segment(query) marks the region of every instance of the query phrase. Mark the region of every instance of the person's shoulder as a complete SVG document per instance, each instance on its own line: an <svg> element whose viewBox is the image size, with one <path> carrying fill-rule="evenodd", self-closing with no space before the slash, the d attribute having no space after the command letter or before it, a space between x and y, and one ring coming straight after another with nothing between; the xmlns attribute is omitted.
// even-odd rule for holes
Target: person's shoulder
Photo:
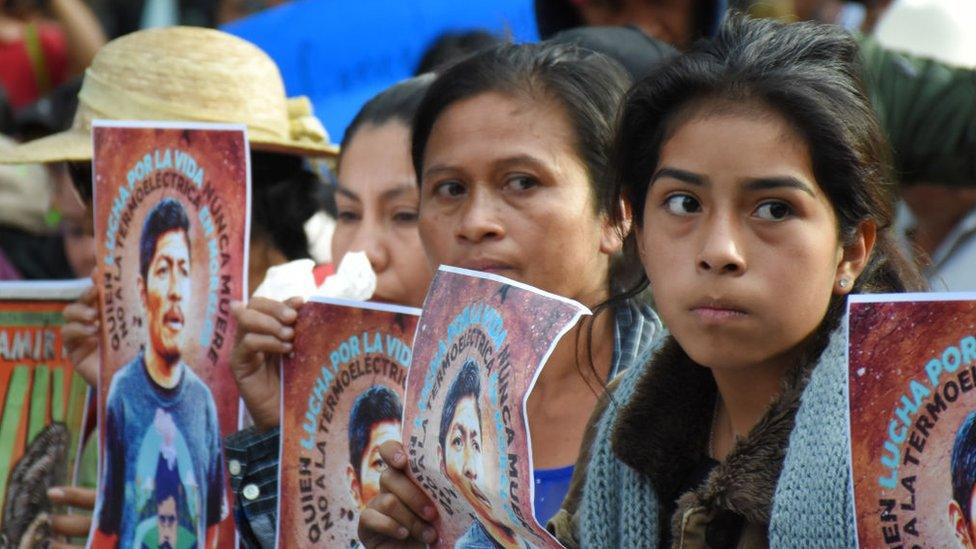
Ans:
<svg viewBox="0 0 976 549"><path fill-rule="evenodd" d="M184 395L194 401L203 401L211 415L216 415L216 406L211 389L195 371L187 364L183 361L184 377L182 382Z"/></svg>
<svg viewBox="0 0 976 549"><path fill-rule="evenodd" d="M141 355L138 355L120 368L112 375L108 395L110 401L114 394L124 390L140 380L142 372L140 372L141 364Z"/></svg>

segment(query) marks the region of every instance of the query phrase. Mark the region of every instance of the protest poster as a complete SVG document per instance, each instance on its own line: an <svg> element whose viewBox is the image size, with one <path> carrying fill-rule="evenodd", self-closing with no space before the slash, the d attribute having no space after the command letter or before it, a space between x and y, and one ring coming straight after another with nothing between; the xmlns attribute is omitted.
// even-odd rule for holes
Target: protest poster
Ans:
<svg viewBox="0 0 976 549"><path fill-rule="evenodd" d="M52 511L46 496L48 487L70 483L86 404L87 385L68 360L62 342L63 309L79 297L92 283L86 280L0 282L0 415L0 499L2 506L0 517L0 547L33 546L51 541L46 515Z"/></svg>
<svg viewBox="0 0 976 549"><path fill-rule="evenodd" d="M379 447L388 440L400 440L403 399L407 373L411 360L411 346L420 310L401 306L323 298L313 298L302 306L296 320L293 353L282 363L281 446L279 462L278 547L349 547L355 545L359 513L379 490L379 477L385 467L379 455Z"/></svg>
<svg viewBox="0 0 976 549"><path fill-rule="evenodd" d="M236 328L229 304L247 295L246 280L249 220L249 153L244 126L177 123L112 123L96 121L93 125L94 208L101 331L101 363L99 388L100 480L90 545L97 547L210 547L215 540L223 547L235 546L235 529L229 506L230 491L224 470L222 437L239 429L239 397L228 365Z"/></svg>
<svg viewBox="0 0 976 549"><path fill-rule="evenodd" d="M534 519L534 490L532 456L525 406L529 393L556 343L588 310L583 305L496 275L441 266L432 281L414 341L414 360L407 378L403 439L409 462L408 473L437 504L440 518L434 524L439 536L437 547L488 547L493 543L505 547L559 547L559 543Z"/></svg>
<svg viewBox="0 0 976 549"><path fill-rule="evenodd" d="M974 547L973 494L976 483L976 366L976 294L903 294L893 295L852 296L849 305L849 363L848 380L853 491L859 547Z"/></svg>

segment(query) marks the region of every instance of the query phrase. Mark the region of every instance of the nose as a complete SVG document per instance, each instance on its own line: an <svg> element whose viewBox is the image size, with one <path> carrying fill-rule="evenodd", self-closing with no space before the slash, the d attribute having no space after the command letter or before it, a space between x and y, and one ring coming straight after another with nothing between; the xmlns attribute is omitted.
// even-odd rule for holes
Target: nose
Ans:
<svg viewBox="0 0 976 549"><path fill-rule="evenodd" d="M187 278L185 275L181 274L178 268L171 269L168 281L168 296L171 301L180 301L184 290L183 286Z"/></svg>
<svg viewBox="0 0 976 549"><path fill-rule="evenodd" d="M486 191L475 187L463 208L462 217L456 229L456 234L459 239L471 243L477 243L487 240L501 239L505 233L505 228L499 219L495 199Z"/></svg>
<svg viewBox="0 0 976 549"><path fill-rule="evenodd" d="M477 465L473 450L470 445L466 445L464 455L463 475L470 481L476 481L478 477Z"/></svg>
<svg viewBox="0 0 976 549"><path fill-rule="evenodd" d="M388 267L390 259L389 254L382 233L383 228L373 223L363 222L360 227L350 245L349 251L364 251L374 272L381 273Z"/></svg>
<svg viewBox="0 0 976 549"><path fill-rule="evenodd" d="M704 233L697 260L697 270L702 273L725 274L741 274L746 270L746 265L739 228L736 223L733 215L718 213L705 220Z"/></svg>

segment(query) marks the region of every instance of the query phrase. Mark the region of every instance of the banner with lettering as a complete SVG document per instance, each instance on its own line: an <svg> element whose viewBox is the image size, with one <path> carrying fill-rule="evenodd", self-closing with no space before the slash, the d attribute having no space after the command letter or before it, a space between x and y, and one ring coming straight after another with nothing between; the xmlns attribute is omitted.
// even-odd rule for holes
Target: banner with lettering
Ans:
<svg viewBox="0 0 976 549"><path fill-rule="evenodd" d="M850 336L848 380L853 488L859 547L973 547L976 542L974 487L976 479L976 294L904 294L892 295L851 296L849 306Z"/></svg>
<svg viewBox="0 0 976 549"><path fill-rule="evenodd" d="M284 359L282 367L281 442L279 465L279 504L278 547L349 547L355 545L359 513L379 490L379 477L385 467L379 455L379 447L388 440L400 440L403 395L412 354L411 347L421 309L376 303L314 297L302 306L296 321L293 353Z"/></svg>
<svg viewBox="0 0 976 549"><path fill-rule="evenodd" d="M589 310L579 303L497 275L443 266L437 271L427 296L414 343L414 362L408 374L403 439L409 460L409 474L437 504L440 518L435 524L439 536L437 547L560 547L557 541L534 519L534 490L532 456L525 404L533 385L559 339Z"/></svg>
<svg viewBox="0 0 976 549"><path fill-rule="evenodd" d="M51 542L47 515L54 511L47 502L46 491L52 486L70 484L81 433L88 386L71 364L62 345L63 309L92 285L88 279L84 280L0 282L0 500L2 507L0 518L0 547L19 547Z"/></svg>
<svg viewBox="0 0 976 549"><path fill-rule="evenodd" d="M93 126L94 207L101 332L99 411L101 466L98 499L90 544L95 546L150 547L235 546L235 531L229 505L230 491L224 470L222 438L239 428L239 397L228 365L236 326L230 310L231 302L246 297L250 182L247 138L244 126L179 123L122 123L97 121Z"/></svg>

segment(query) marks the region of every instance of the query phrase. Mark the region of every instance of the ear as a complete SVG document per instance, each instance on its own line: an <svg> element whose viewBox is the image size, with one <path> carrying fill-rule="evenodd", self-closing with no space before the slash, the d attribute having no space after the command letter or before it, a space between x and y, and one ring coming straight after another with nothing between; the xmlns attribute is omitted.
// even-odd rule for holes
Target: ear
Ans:
<svg viewBox="0 0 976 549"><path fill-rule="evenodd" d="M965 519L965 515L955 499L949 501L948 510L949 521L958 542L963 547L972 547L972 541L970 535L968 522Z"/></svg>
<svg viewBox="0 0 976 549"><path fill-rule="evenodd" d="M834 295L847 295L854 286L854 282L867 266L876 242L877 228L874 220L866 220L859 225L853 241L842 248L841 255L834 277Z"/></svg>
<svg viewBox="0 0 976 549"><path fill-rule="evenodd" d="M349 487L349 491L354 503L358 509L362 509L364 507L364 503L362 500L362 496L360 483L351 464L347 464L346 469L346 474Z"/></svg>
<svg viewBox="0 0 976 549"><path fill-rule="evenodd" d="M600 244L600 252L607 255L612 255L621 251L623 247L623 242L631 230L632 226L632 218L631 209L626 201L622 197L617 205L621 214L621 223L612 223L612 216L608 213L603 214L602 229Z"/></svg>

